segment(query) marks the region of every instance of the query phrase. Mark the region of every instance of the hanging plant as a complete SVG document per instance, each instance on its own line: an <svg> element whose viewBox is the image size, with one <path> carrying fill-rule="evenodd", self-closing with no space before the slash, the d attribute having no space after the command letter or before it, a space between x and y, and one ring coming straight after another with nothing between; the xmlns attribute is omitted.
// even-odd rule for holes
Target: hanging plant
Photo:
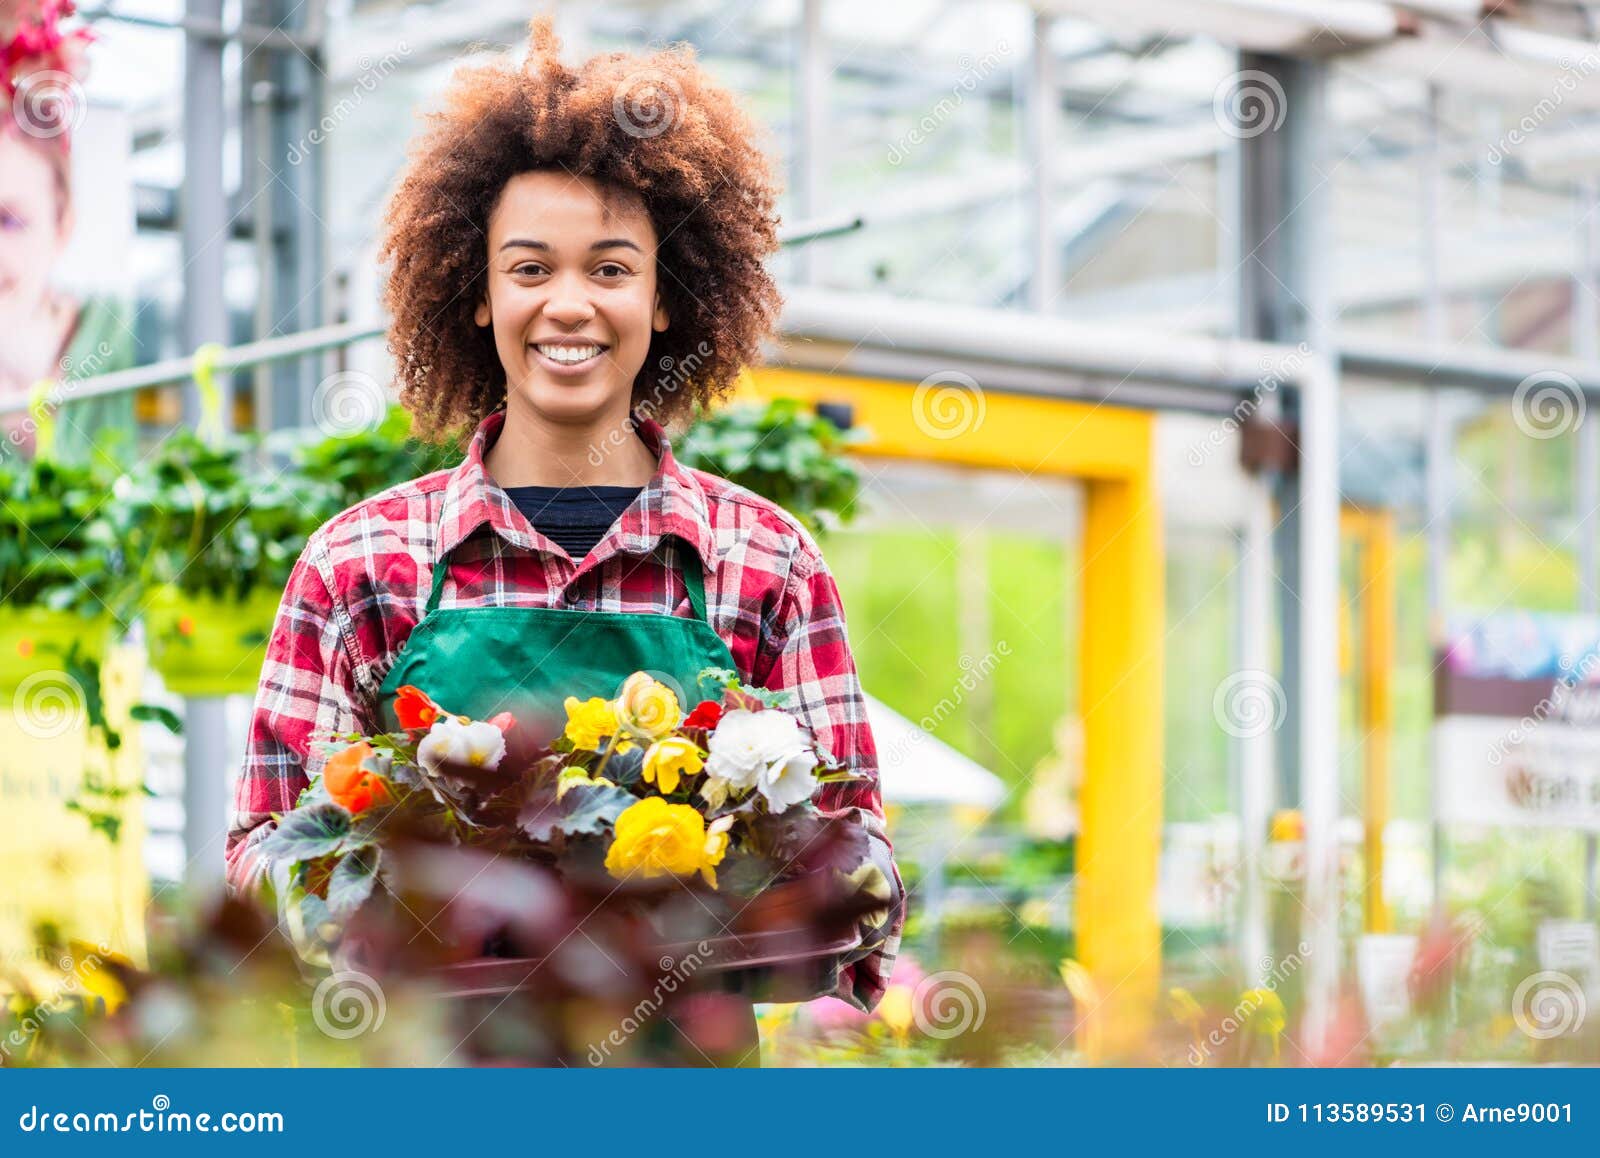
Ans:
<svg viewBox="0 0 1600 1158"><path fill-rule="evenodd" d="M212 444L187 430L169 436L158 450L116 481L116 506L130 554L140 561L146 635L152 662L172 690L185 695L215 695L251 692L258 680L273 619L291 571L326 502L316 485L291 472L257 466L258 439L234 436Z"/></svg>
<svg viewBox="0 0 1600 1158"><path fill-rule="evenodd" d="M130 616L134 597L115 527L109 518L110 475L102 466L59 463L40 458L31 463L0 463L0 651L0 692L13 692L33 674L63 669L72 656L99 660L109 646L114 630Z"/></svg>
<svg viewBox="0 0 1600 1158"><path fill-rule="evenodd" d="M844 431L796 399L780 398L763 403L738 403L698 419L683 435L674 453L683 464L724 477L780 505L815 533L838 528L853 519L860 490L860 474L845 452L866 436L860 428Z"/></svg>
<svg viewBox="0 0 1600 1158"><path fill-rule="evenodd" d="M276 436L275 446L288 449L298 474L314 491L322 505L319 523L390 487L460 463L464 455L459 445L427 443L412 437L411 415L403 407L393 406L377 428L326 437L315 431L295 431Z"/></svg>

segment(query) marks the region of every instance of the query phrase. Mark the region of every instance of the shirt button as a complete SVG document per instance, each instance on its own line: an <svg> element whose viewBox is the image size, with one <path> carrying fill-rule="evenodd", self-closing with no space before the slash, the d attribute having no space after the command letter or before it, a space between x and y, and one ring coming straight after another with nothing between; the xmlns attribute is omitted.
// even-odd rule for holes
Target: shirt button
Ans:
<svg viewBox="0 0 1600 1158"><path fill-rule="evenodd" d="M569 604L573 604L577 603L580 597L578 592L575 587L569 586L563 593L562 598L565 603Z"/></svg>

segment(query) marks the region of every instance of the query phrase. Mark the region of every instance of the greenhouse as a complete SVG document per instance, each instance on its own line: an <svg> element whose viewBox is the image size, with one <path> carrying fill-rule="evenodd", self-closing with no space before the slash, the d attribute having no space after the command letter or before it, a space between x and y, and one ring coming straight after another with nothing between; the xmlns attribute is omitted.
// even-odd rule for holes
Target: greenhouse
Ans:
<svg viewBox="0 0 1600 1158"><path fill-rule="evenodd" d="M31 1068L605 1066L1088 1068L1541 1067L1600 1065L1600 429L1587 409L1600 386L1600 10L1573 0L943 0L573 4L0 0L0 424L0 864L0 1065Z"/></svg>

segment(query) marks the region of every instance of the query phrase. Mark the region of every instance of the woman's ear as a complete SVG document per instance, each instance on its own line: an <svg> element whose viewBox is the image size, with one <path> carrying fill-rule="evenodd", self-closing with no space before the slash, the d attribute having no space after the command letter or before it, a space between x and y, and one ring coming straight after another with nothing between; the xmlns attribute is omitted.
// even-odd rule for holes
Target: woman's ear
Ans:
<svg viewBox="0 0 1600 1158"><path fill-rule="evenodd" d="M486 292L480 299L475 309L474 318L475 322L480 328L490 326L492 321L492 313Z"/></svg>
<svg viewBox="0 0 1600 1158"><path fill-rule="evenodd" d="M655 306L652 324L653 329L658 332L668 330L670 323L669 315L658 290L655 300Z"/></svg>

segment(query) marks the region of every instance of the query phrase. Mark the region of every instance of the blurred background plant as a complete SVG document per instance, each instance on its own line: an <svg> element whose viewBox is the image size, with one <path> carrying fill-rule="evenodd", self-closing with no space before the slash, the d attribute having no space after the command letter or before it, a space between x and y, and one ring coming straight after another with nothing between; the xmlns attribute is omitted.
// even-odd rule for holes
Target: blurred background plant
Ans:
<svg viewBox="0 0 1600 1158"><path fill-rule="evenodd" d="M867 437L862 428L843 429L799 400L778 398L764 403L736 403L697 418L680 439L673 453L683 464L724 477L782 506L816 534L847 525L854 518L860 489L859 471L846 455L849 448Z"/></svg>

